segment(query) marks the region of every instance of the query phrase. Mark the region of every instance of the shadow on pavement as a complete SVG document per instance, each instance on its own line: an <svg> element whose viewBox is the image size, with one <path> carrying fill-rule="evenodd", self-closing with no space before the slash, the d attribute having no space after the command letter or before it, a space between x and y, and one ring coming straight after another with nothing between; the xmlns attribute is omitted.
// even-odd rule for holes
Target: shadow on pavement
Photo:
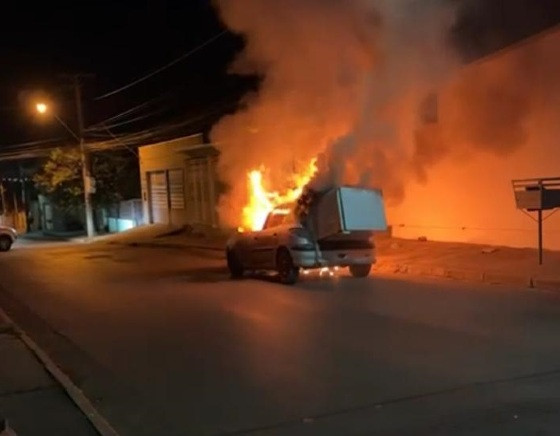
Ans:
<svg viewBox="0 0 560 436"><path fill-rule="evenodd" d="M192 283L210 283L225 282L230 280L229 273L225 266L214 266L212 267L204 267L188 269L181 269L173 271L166 271L165 273L158 275L158 279L172 279L176 281Z"/></svg>

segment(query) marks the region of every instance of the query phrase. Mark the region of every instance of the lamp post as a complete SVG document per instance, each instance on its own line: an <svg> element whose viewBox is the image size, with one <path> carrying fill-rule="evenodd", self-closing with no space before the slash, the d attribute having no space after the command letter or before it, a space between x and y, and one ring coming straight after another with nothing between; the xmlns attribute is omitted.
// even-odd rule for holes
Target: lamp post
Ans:
<svg viewBox="0 0 560 436"><path fill-rule="evenodd" d="M78 85L76 88L76 106L78 117L78 133L74 132L57 114L53 113L54 118L79 142L82 166L82 175L84 195L84 201L86 224L86 229L88 238L95 235L93 216L93 210L91 196L93 192L93 185L91 177L91 162L88 154L85 149L85 144L83 136L83 116L82 114L80 89ZM49 105L43 102L38 102L35 106L37 112L42 115L49 113Z"/></svg>

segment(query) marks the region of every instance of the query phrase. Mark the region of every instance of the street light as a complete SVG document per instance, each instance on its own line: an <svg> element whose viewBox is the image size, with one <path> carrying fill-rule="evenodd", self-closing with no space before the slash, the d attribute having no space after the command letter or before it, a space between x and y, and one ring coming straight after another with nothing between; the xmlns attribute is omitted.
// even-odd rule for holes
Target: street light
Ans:
<svg viewBox="0 0 560 436"><path fill-rule="evenodd" d="M36 110L40 115L44 116L51 113L58 122L75 138L79 141L81 141L81 137L65 123L57 114L50 111L50 106L46 103L42 102L38 102L35 106Z"/></svg>
<svg viewBox="0 0 560 436"><path fill-rule="evenodd" d="M47 112L48 108L47 104L40 102L36 104L36 108L37 112L41 114L45 114Z"/></svg>
<svg viewBox="0 0 560 436"><path fill-rule="evenodd" d="M91 195L94 191L94 183L91 177L91 172L89 156L86 154L83 136L83 125L81 109L81 95L80 97L79 87L76 92L76 98L78 111L79 129L79 134L77 134L55 113L53 113L54 118L75 138L77 139L80 145L80 149L82 165L82 176L84 192L84 201L86 221L86 229L88 237L92 237L95 233L93 217L93 210L92 206ZM49 105L43 102L37 102L35 108L40 115L45 115L49 112Z"/></svg>

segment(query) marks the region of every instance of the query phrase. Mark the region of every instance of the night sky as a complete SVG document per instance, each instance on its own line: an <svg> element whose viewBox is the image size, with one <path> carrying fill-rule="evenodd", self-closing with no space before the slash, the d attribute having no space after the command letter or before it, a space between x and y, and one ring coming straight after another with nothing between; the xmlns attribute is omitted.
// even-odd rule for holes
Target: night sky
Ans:
<svg viewBox="0 0 560 436"><path fill-rule="evenodd" d="M67 136L66 132L56 123L37 120L27 106L37 91L47 94L59 105L58 111L70 126L75 127L73 95L61 74L93 73L96 77L84 81L84 99L85 125L92 125L140 104L149 103L121 122L139 117L146 117L130 124L115 127L114 132L132 132L181 120L194 119L188 130L197 131L212 123L223 111L232 108L247 82L226 74L227 66L243 41L228 33L204 49L155 77L116 95L100 100L95 98L121 86L167 63L219 33L223 30L209 1L197 0L169 1L135 1L82 0L70 2L43 2L36 5L14 2L4 8L4 24L8 16L15 25L1 28L2 69L0 73L0 109L2 114L0 145Z"/></svg>
<svg viewBox="0 0 560 436"><path fill-rule="evenodd" d="M70 125L75 125L72 92L60 74L92 73L96 76L84 82L84 110L88 127L138 105L145 104L130 115L108 123L116 133L135 132L181 121L185 124L179 129L166 133L171 136L205 130L224 112L233 110L241 94L256 83L255 79L243 79L226 74L227 65L244 42L228 32L202 50L141 84L101 100L96 98L164 65L224 30L209 0L161 0L157 1L125 0L81 0L77 1L25 2L3 2L2 25L0 31L2 66L0 73L0 152L17 143L61 138L72 140L56 122L39 122L28 110L31 97L38 92L48 94L58 105L58 112ZM443 0L459 2L460 14L450 38L466 60L473 59L560 22L560 2L552 0ZM90 139L105 133L98 131L89 134ZM123 125L117 124L133 120Z"/></svg>

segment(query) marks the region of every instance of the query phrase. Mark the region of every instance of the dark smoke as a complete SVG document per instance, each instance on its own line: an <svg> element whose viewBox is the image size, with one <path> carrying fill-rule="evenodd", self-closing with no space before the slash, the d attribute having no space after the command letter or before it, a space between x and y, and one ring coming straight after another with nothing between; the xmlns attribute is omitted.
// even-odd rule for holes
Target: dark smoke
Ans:
<svg viewBox="0 0 560 436"><path fill-rule="evenodd" d="M453 154L462 155L474 152L487 152L505 155L526 143L527 134L526 121L532 110L534 92L531 79L542 56L530 50L522 55L506 57L499 67L486 68L482 76L476 65L464 66L460 60L472 58L519 35L505 24L499 32L491 27L495 21L493 12L500 2L424 0L217 0L216 4L226 25L246 39L246 47L233 66L235 72L262 76L261 89L247 97L245 107L235 114L224 118L213 129L211 137L221 148L221 174L233 189L222 201L219 212L226 223L237 225L246 196L245 180L247 171L264 164L268 169L273 188L283 189L289 174L299 163L317 155L319 171L309 186L317 191L334 184L356 184L382 188L388 201L399 202L404 196L409 180L427 180L430 166ZM511 16L520 17L521 0L515 0ZM480 15L488 20L477 21Z"/></svg>

